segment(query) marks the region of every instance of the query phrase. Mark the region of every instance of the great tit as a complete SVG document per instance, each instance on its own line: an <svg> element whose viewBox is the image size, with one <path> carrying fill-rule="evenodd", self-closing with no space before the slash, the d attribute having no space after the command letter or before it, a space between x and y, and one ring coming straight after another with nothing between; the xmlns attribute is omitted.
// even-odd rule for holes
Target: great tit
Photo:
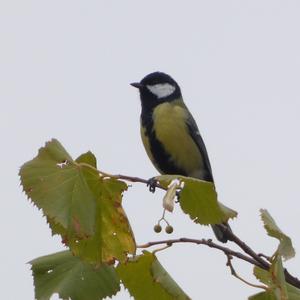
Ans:
<svg viewBox="0 0 300 300"><path fill-rule="evenodd" d="M214 183L211 167L206 148L196 123L183 100L180 88L176 81L170 76L161 72L155 72L146 76L139 82L131 83L131 85L139 90L142 110L140 119L141 127L141 136L146 151L153 164L161 174L173 174L187 176ZM228 240L223 226L225 226L230 230L229 224L225 223L221 225L212 225L213 230L218 240L224 243Z"/></svg>

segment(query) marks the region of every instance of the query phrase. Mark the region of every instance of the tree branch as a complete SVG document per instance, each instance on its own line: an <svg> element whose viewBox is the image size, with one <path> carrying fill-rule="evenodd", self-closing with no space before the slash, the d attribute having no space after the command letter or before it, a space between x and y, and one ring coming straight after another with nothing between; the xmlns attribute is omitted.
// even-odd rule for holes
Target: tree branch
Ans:
<svg viewBox="0 0 300 300"><path fill-rule="evenodd" d="M137 246L139 248L148 248L157 245L165 244L168 245L172 245L178 243L191 243L199 245L205 245L211 248L214 248L219 250L223 252L227 255L230 255L236 257L249 263L265 269L261 264L254 259L241 253L215 243L210 239L200 239L202 240L187 238L180 238L178 239L174 239L157 241L149 242L145 244Z"/></svg>
<svg viewBox="0 0 300 300"><path fill-rule="evenodd" d="M259 288L266 290L268 289L268 287L263 285L261 285L253 284L244 279L236 273L236 272L233 266L231 260L234 258L226 253L227 259L226 267L227 265L230 269L232 275L241 281L248 285L252 287Z"/></svg>
<svg viewBox="0 0 300 300"><path fill-rule="evenodd" d="M227 257L230 256L236 257L251 264L259 267L265 270L269 270L270 266L263 260L263 264L251 256L250 257L239 252L233 250L229 248L215 243L210 239L203 239L197 240L199 239L185 238L178 238L180 239L175 239L156 241L150 242L137 246L137 248L148 248L157 245L165 244L168 246L179 243L191 243L199 245L205 245L211 248L217 249L223 252ZM300 289L300 280L292 275L284 268L285 278L286 282ZM252 249L243 242L247 247L243 246L249 252L258 256ZM248 250L251 249L251 251Z"/></svg>
<svg viewBox="0 0 300 300"><path fill-rule="evenodd" d="M81 163L77 163L77 164L91 169L99 173L99 175L105 177L109 177L117 179L120 179L132 182L137 182L149 185L149 181L139 177L134 177L120 174L114 175L104 172L103 172L92 166L86 163L80 162ZM162 186L157 182L154 182L150 184L154 186L152 187L156 187L164 190L168 190Z"/></svg>
<svg viewBox="0 0 300 300"><path fill-rule="evenodd" d="M146 180L138 177L134 177L118 174L117 175L113 175L111 176L117 179L120 179L132 182L138 182L143 183L147 185L149 185L149 180ZM157 182L154 182L154 181L150 184L157 188L163 189L164 190L168 190L162 186Z"/></svg>
<svg viewBox="0 0 300 300"><path fill-rule="evenodd" d="M264 269L268 269L270 268L270 264L253 250L244 242L237 237L232 231L228 229L228 227L221 224L220 224L225 232L225 233L229 240L233 242L237 245L246 253L259 263Z"/></svg>

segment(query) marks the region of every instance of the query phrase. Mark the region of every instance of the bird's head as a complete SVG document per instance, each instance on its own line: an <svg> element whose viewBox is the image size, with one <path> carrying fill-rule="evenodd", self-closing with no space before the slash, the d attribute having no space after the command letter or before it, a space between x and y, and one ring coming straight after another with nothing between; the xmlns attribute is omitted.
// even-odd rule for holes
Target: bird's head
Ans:
<svg viewBox="0 0 300 300"><path fill-rule="evenodd" d="M175 100L181 97L181 93L180 88L176 81L172 77L167 74L160 72L155 72L146 76L139 82L131 83L132 86L139 89L141 101L143 107L152 108L162 103L166 102L170 102Z"/></svg>

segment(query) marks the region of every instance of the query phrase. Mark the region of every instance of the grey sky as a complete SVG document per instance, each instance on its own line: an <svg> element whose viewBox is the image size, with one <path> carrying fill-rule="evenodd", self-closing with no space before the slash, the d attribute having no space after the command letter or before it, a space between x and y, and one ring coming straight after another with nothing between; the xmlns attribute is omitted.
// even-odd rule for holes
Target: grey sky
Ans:
<svg viewBox="0 0 300 300"><path fill-rule="evenodd" d="M181 87L186 103L196 119L208 149L220 200L239 212L239 217L232 224L234 231L257 250L271 255L277 243L266 236L259 219L259 208L267 208L279 225L293 240L296 251L300 248L299 228L300 198L299 184L300 154L299 130L300 126L300 2L287 0L215 1L78 1L74 0L29 1L0 1L0 89L1 109L0 113L1 149L1 201L0 218L2 241L1 257L2 299L33 299L33 288L31 275L27 261L63 249L58 238L53 238L40 212L29 203L20 188L17 173L21 164L35 156L39 147L52 137L59 139L73 157L91 149L97 157L100 170L148 178L157 175L144 151L139 134L139 120L140 106L137 91L128 84L155 70L167 72L177 80ZM244 299L258 291L243 284L229 275L224 255L201 246L178 245L158 255L160 261L192 299ZM165 238L166 234L156 235L152 228L160 216L162 193L150 194L143 185L135 184L126 195L123 202L138 243ZM172 238L185 236L197 238L213 236L210 229L193 224L176 206L174 215L168 215L168 219L175 229ZM237 272L249 279L251 269L248 265L234 261ZM299 256L285 264L291 272L299 276ZM123 293L115 299L128 299L128 294Z"/></svg>

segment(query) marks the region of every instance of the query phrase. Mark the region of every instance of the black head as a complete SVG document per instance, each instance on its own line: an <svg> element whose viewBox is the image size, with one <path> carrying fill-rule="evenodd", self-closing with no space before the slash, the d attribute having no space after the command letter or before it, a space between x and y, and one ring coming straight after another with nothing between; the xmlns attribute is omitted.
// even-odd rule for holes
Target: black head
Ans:
<svg viewBox="0 0 300 300"><path fill-rule="evenodd" d="M150 109L164 102L170 102L177 99L181 97L181 93L180 88L176 81L173 78L166 74L161 72L155 72L150 74L145 77L139 82L135 83L131 83L131 85L139 89L140 93L140 96L143 108Z"/></svg>

